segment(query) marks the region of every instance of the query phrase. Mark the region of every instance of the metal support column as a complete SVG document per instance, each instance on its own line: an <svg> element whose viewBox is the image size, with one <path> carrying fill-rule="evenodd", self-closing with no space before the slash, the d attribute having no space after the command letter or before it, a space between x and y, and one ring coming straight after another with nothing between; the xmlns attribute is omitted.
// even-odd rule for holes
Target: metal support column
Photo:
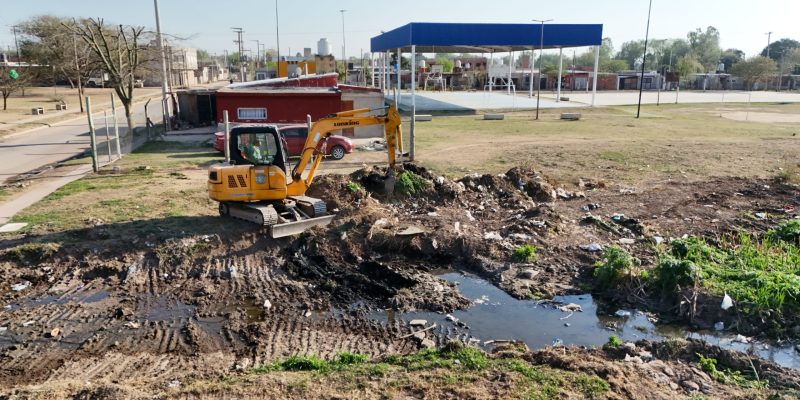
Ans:
<svg viewBox="0 0 800 400"><path fill-rule="evenodd" d="M560 102L561 97L562 81L563 58L563 48L559 48L559 67L558 72L557 91L556 102Z"/></svg>
<svg viewBox="0 0 800 400"><path fill-rule="evenodd" d="M415 99L416 73L416 46L412 44L411 49L411 112L410 135L410 148L409 157L410 161L414 161L415 153L415 118L416 114Z"/></svg>
<svg viewBox="0 0 800 400"><path fill-rule="evenodd" d="M599 63L600 45L595 46L595 58L593 74L592 93L591 102L591 106L595 106L596 88L597 90L598 73Z"/></svg>
<svg viewBox="0 0 800 400"><path fill-rule="evenodd" d="M507 94L511 95L511 84L512 74L513 56L513 52L509 52L509 64L508 73L507 90Z"/></svg>
<svg viewBox="0 0 800 400"><path fill-rule="evenodd" d="M535 60L534 55L534 50L532 46L531 48L530 63L530 70L529 91L529 98L532 98L533 91L534 69Z"/></svg>

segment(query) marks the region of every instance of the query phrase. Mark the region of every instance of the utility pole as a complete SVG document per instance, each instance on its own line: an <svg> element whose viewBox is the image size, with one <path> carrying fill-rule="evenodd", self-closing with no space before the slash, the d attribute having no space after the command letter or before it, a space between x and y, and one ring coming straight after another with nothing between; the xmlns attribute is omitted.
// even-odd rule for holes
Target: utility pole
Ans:
<svg viewBox="0 0 800 400"><path fill-rule="evenodd" d="M541 84L541 73L542 63L543 47L544 27L544 23L547 22L553 21L553 19L543 20L539 20L535 19L532 21L541 23L540 34L540 46L539 69L540 71L537 84L537 96L536 115L535 119L539 121L540 94Z"/></svg>
<svg viewBox="0 0 800 400"><path fill-rule="evenodd" d="M342 29L343 39L342 54L342 58L344 70L344 83L347 84L347 76L348 72L346 54L346 46L345 31L345 27L344 14L347 10L341 9L343 10L339 10L341 14L342 20Z"/></svg>
<svg viewBox="0 0 800 400"><path fill-rule="evenodd" d="M277 51L277 62L280 62L280 51L279 30L279 26L278 5L278 0L275 0L276 22L276 29ZM278 64L276 62L276 72L278 71L277 66Z"/></svg>
<svg viewBox="0 0 800 400"><path fill-rule="evenodd" d="M80 67L77 50L76 40L75 35L72 35L73 49L75 56L75 62L77 74L78 96L79 98L80 112L83 113L84 109L82 98L83 91L82 86L81 78Z"/></svg>
<svg viewBox="0 0 800 400"><path fill-rule="evenodd" d="M238 44L238 56L240 72L240 82L245 82L245 72L242 60L243 45L242 40L242 36L243 32L242 28L236 28L232 28L232 30L237 33L237 40L233 41Z"/></svg>
<svg viewBox="0 0 800 400"><path fill-rule="evenodd" d="M261 60L261 56L260 49L261 48L259 40L250 40L257 43L257 54L255 67L258 68L259 64Z"/></svg>
<svg viewBox="0 0 800 400"><path fill-rule="evenodd" d="M166 55L164 49L160 25L159 9L158 0L154 0L155 15L157 32L157 39L158 49L161 56L162 82L162 97L161 101L162 105L162 119L165 132L168 130L169 110L169 105L167 99L167 74ZM87 103L87 113L88 111L88 101Z"/></svg>
<svg viewBox="0 0 800 400"><path fill-rule="evenodd" d="M771 38L771 34L774 32L767 32L768 40L768 42L766 50L766 57L769 58L770 52Z"/></svg>
<svg viewBox="0 0 800 400"><path fill-rule="evenodd" d="M652 4L652 0L649 0L649 4L648 13L646 33L645 39L644 50L642 65L641 74L639 82L639 96L637 108L637 114L636 119L640 118L640 112L642 95L644 78L644 74L646 63L647 48L649 33L649 29L650 19Z"/></svg>
<svg viewBox="0 0 800 400"><path fill-rule="evenodd" d="M14 37L16 53L17 53L17 59L18 67L21 60L21 58L20 51L17 39L17 26L15 25L13 26L12 26Z"/></svg>

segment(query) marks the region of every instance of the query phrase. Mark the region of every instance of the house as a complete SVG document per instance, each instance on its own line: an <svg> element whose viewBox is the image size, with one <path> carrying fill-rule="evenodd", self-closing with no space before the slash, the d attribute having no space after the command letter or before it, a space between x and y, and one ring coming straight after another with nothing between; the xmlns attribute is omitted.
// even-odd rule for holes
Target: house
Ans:
<svg viewBox="0 0 800 400"><path fill-rule="evenodd" d="M636 71L630 70L617 73L617 90L636 90L640 89L640 84L642 90L658 90L664 86L664 77L656 71L645 71L643 75L641 71Z"/></svg>

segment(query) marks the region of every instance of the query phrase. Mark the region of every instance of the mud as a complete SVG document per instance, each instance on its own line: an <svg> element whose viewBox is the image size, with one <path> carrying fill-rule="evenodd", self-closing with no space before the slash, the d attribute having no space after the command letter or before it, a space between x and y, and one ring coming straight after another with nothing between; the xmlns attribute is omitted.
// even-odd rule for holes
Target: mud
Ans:
<svg viewBox="0 0 800 400"><path fill-rule="evenodd" d="M120 246L104 246L114 239L115 227L102 224L68 234L81 240L31 261L15 256L14 249L22 243L47 242L48 237L15 237L1 245L0 284L0 356L0 388L10 388L75 381L126 385L156 394L174 380L212 379L293 354L313 354L327 359L342 351L359 352L376 359L384 355L417 351L421 345L404 321L370 318L376 310L447 312L468 308L471 303L454 284L436 276L440 269L467 271L489 281L516 298L544 298L585 293L591 282L592 265L599 255L581 248L589 243L613 244L624 238L633 239L632 245L622 244L643 258L652 257L652 237L677 237L688 233L714 238L740 227L762 232L775 221L754 219L753 214L790 215L800 206L798 187L771 181L721 179L695 183L668 183L632 190L589 181L569 191L533 170L516 168L503 175L471 175L455 181L440 177L416 165L404 166L427 180L424 189L411 196L388 192L375 177L385 172L378 169L361 170L349 176L331 175L318 177L308 195L327 199L337 218L328 227L318 227L298 237L269 240L253 229L223 230L211 235L139 240ZM514 248L527 242L537 246L537 258L529 263L515 262L511 255ZM765 362L764 370L778 371L775 379L795 388L794 372ZM614 213L626 216L608 225L586 222L586 208L601 221L609 221ZM580 351L572 349L562 354L581 366ZM8 290L12 284L28 281L32 285L21 291ZM428 336L441 345L448 335ZM346 187L352 180L362 187L354 192Z"/></svg>

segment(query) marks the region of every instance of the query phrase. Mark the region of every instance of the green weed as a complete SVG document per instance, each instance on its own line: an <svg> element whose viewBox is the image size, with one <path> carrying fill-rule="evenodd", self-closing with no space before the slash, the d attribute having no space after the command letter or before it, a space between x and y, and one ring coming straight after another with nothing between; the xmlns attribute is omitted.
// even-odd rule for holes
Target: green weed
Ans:
<svg viewBox="0 0 800 400"><path fill-rule="evenodd" d="M369 357L364 354L346 352L342 352L337 355L336 362L340 365L345 365L362 364L368 361Z"/></svg>
<svg viewBox="0 0 800 400"><path fill-rule="evenodd" d="M717 369L717 360L713 358L703 356L702 354L696 353L699 359L698 362L702 370L709 374L711 377L719 382L726 384L731 384L744 387L759 388L765 387L768 382L756 379L750 379L744 376L741 372L728 369L722 370Z"/></svg>
<svg viewBox="0 0 800 400"><path fill-rule="evenodd" d="M633 266L639 263L639 260L629 254L624 250L616 246L612 246L605 249L601 259L595 265L594 276L601 288L609 289L617 285L622 279L631 274Z"/></svg>
<svg viewBox="0 0 800 400"><path fill-rule="evenodd" d="M535 260L537 256L537 248L529 244L526 244L515 248L512 255L512 259L517 262L527 263L531 262Z"/></svg>
<svg viewBox="0 0 800 400"><path fill-rule="evenodd" d="M622 340L618 337L615 335L611 335L606 343L610 346L615 348L620 346L621 344L622 346Z"/></svg>
<svg viewBox="0 0 800 400"><path fill-rule="evenodd" d="M785 221L775 228L768 231L767 238L773 242L782 241L793 243L800 246L800 219L794 219Z"/></svg>
<svg viewBox="0 0 800 400"><path fill-rule="evenodd" d="M598 377L582 374L577 377L576 382L578 389L591 398L598 396L610 390L610 384L606 381Z"/></svg>
<svg viewBox="0 0 800 400"><path fill-rule="evenodd" d="M356 182L353 182L351 181L346 184L346 189L352 193L356 193L360 191L361 190L361 186Z"/></svg>
<svg viewBox="0 0 800 400"><path fill-rule="evenodd" d="M424 178L410 171L403 171L396 179L394 191L409 196L423 191L429 184Z"/></svg>

